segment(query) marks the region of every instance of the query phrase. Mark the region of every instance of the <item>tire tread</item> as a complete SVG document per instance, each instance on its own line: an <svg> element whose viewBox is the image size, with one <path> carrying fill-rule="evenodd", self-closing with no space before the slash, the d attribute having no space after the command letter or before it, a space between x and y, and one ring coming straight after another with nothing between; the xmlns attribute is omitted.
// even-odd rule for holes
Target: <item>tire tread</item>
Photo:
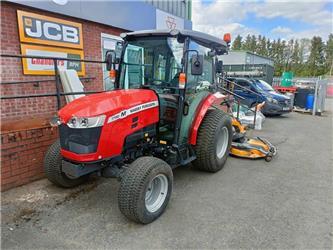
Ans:
<svg viewBox="0 0 333 250"><path fill-rule="evenodd" d="M153 157L146 156L136 159L126 171L122 177L118 194L118 205L121 212L129 219L139 223L148 223L152 221L147 221L141 216L143 207L139 207L140 194L145 186L146 180L156 166L167 166L168 172L171 177L171 182L173 177L171 169L167 163L157 158Z"/></svg>
<svg viewBox="0 0 333 250"><path fill-rule="evenodd" d="M44 161L44 168L45 174L49 181L58 186L66 188L71 188L79 185L86 181L89 176L83 176L77 179L70 179L65 176L64 175L61 170L61 165L62 157L60 153L60 140L58 139L50 146L45 156Z"/></svg>
<svg viewBox="0 0 333 250"><path fill-rule="evenodd" d="M198 132L197 143L195 150L197 158L193 163L194 167L201 170L211 172L217 172L222 168L217 167L212 161L212 157L215 157L215 147L214 143L215 137L215 132L219 124L225 120L226 122L231 124L230 118L227 114L220 110L215 109L213 110L208 110L203 120ZM230 140L229 144L231 144L231 139L232 135L229 133L229 140ZM228 152L230 149L230 145L227 150Z"/></svg>

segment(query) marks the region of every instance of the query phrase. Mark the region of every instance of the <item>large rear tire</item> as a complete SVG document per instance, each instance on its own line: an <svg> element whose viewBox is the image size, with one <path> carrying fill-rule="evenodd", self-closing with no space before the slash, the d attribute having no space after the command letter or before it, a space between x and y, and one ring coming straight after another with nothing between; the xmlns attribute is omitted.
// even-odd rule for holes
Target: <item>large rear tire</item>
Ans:
<svg viewBox="0 0 333 250"><path fill-rule="evenodd" d="M61 147L60 146L60 141L58 140L51 145L46 154L44 160L44 169L46 176L48 179L50 181L54 184L60 187L67 188L71 188L79 185L85 182L86 182L89 177L89 175L83 176L77 179L71 179L66 176L62 171L62 157L60 151Z"/></svg>
<svg viewBox="0 0 333 250"><path fill-rule="evenodd" d="M151 157L141 157L134 161L122 176L118 196L118 203L120 211L129 219L139 223L146 224L150 223L159 217L164 211L169 201L172 192L173 178L172 168L165 162L157 158Z"/></svg>
<svg viewBox="0 0 333 250"><path fill-rule="evenodd" d="M203 120L198 132L197 143L194 148L196 153L197 159L193 162L193 166L198 169L205 171L212 172L216 172L222 169L224 165L229 154L232 140L232 128L231 117L227 114L220 110L209 110Z"/></svg>

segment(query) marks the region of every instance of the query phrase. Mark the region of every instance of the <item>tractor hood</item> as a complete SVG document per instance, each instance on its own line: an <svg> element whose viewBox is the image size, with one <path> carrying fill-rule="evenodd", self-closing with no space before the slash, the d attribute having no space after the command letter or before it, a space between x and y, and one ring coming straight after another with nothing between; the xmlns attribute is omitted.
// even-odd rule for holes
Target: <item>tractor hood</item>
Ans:
<svg viewBox="0 0 333 250"><path fill-rule="evenodd" d="M132 89L130 90L117 90L96 94L88 95L77 99L71 102L61 109L58 113L59 117L61 121L67 123L71 117L93 117L105 114L108 117L134 107L140 108L140 105L153 102L158 102L158 98L154 91L150 90L138 89Z"/></svg>

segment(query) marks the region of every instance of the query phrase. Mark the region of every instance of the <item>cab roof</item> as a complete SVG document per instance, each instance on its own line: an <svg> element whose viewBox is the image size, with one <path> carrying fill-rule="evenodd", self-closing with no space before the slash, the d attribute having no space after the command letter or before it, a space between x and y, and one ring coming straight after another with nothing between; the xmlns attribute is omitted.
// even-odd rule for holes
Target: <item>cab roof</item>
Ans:
<svg viewBox="0 0 333 250"><path fill-rule="evenodd" d="M215 49L217 52L221 52L225 53L227 50L228 46L226 42L214 36L204 33L196 31L190 30L141 30L143 31L138 31L126 33L121 34L121 37L125 40L131 40L131 38L143 37L156 36L164 36L179 37L177 36L189 37L204 46L207 47Z"/></svg>

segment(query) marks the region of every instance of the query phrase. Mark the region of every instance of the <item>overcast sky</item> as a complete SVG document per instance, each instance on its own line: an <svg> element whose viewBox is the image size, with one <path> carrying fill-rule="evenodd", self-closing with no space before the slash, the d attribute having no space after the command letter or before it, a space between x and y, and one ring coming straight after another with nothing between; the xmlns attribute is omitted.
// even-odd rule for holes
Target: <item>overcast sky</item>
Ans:
<svg viewBox="0 0 333 250"><path fill-rule="evenodd" d="M233 39L238 33L244 37L248 34L260 34L272 39L277 38L287 39L294 38L311 38L315 35L319 35L326 39L330 33L333 33L333 0L319 1L314 0L310 1L302 0L297 1L275 0L239 1L241 0L193 0L193 10L192 15L193 29L209 33L216 36L222 37L224 33L229 32L233 35Z"/></svg>

